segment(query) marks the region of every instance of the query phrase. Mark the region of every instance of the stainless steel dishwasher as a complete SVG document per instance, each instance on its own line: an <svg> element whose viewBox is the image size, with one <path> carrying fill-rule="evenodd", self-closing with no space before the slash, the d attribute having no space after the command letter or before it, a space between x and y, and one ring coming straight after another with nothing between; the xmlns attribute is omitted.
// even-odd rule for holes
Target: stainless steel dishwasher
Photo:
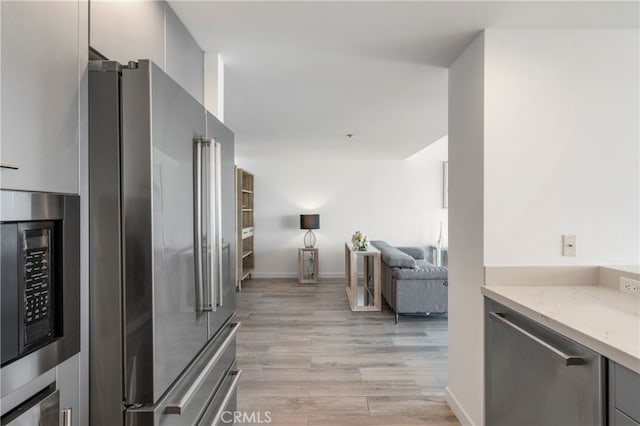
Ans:
<svg viewBox="0 0 640 426"><path fill-rule="evenodd" d="M485 299L485 425L490 426L510 426L523 425L540 426L605 425L605 359L597 353L489 299Z"/></svg>

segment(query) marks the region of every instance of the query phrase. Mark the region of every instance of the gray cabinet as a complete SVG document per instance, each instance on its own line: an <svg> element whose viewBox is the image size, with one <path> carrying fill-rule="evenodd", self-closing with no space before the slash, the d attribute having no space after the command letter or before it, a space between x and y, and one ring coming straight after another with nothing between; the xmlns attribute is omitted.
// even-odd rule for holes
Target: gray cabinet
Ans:
<svg viewBox="0 0 640 426"><path fill-rule="evenodd" d="M487 299L485 303L485 423L492 426L535 425L539 426L576 425L605 425L604 380L605 362L601 355L538 324L493 301Z"/></svg>
<svg viewBox="0 0 640 426"><path fill-rule="evenodd" d="M609 361L609 424L612 426L640 426L640 375L612 361Z"/></svg>
<svg viewBox="0 0 640 426"><path fill-rule="evenodd" d="M71 420L70 426L77 426L80 424L79 419L79 372L79 355L77 354L57 366L56 371L56 386L60 393L60 425L67 426L63 421L66 416L70 416Z"/></svg>
<svg viewBox="0 0 640 426"><path fill-rule="evenodd" d="M204 54L188 30L168 5L165 12L166 18L166 67L165 71L179 84L197 100L204 105Z"/></svg>
<svg viewBox="0 0 640 426"><path fill-rule="evenodd" d="M91 2L90 27L90 46L108 59L124 64L141 59L150 59L200 102L204 103L204 54L185 26L166 2L154 0L155 1L131 1L123 2L95 1Z"/></svg>
<svg viewBox="0 0 640 426"><path fill-rule="evenodd" d="M109 59L125 64L130 60L149 59L164 69L165 59L165 46L164 42L165 30L165 2L159 1L131 1L123 2L101 1L92 1L90 13L90 46Z"/></svg>
<svg viewBox="0 0 640 426"><path fill-rule="evenodd" d="M19 169L0 168L1 188L6 189L31 190L70 193L78 193L79 155L79 105L78 101L79 73L79 5L77 1L60 1L56 2L1 2L1 89L2 97L0 162L15 164Z"/></svg>

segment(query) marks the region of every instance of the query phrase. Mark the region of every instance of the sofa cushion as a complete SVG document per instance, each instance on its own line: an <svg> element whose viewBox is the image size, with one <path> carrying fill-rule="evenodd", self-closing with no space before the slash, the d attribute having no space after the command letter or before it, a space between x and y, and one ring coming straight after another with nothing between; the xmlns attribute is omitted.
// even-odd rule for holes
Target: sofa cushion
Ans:
<svg viewBox="0 0 640 426"><path fill-rule="evenodd" d="M426 268L436 266L432 264L423 259L417 259L416 262L416 267L420 269L424 269Z"/></svg>
<svg viewBox="0 0 640 426"><path fill-rule="evenodd" d="M416 260L411 256L390 245L384 241L377 240L371 242L381 253L381 260L390 267L403 268L416 268Z"/></svg>
<svg viewBox="0 0 640 426"><path fill-rule="evenodd" d="M419 247L397 247L399 250L411 256L416 260L425 259L425 250Z"/></svg>

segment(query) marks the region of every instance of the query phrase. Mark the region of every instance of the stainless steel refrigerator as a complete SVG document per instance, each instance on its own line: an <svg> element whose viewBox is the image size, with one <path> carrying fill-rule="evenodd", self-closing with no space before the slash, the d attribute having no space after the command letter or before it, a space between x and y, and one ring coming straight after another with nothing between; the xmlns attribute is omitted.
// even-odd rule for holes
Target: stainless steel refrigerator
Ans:
<svg viewBox="0 0 640 426"><path fill-rule="evenodd" d="M149 59L123 65L110 61L91 61L89 78L90 332L90 422L92 426L137 425L205 425L232 423L240 371L236 369L235 338L240 325L235 319L235 263L234 134Z"/></svg>

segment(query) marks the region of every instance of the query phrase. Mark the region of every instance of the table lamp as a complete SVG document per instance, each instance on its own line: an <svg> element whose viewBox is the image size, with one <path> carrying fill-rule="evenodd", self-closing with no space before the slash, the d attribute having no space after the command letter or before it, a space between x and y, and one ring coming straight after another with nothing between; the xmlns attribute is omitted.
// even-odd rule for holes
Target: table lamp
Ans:
<svg viewBox="0 0 640 426"><path fill-rule="evenodd" d="M300 229L305 229L308 231L305 233L304 240L305 248L312 248L315 246L316 240L315 234L311 231L315 229L320 229L320 223L319 214L300 214Z"/></svg>

